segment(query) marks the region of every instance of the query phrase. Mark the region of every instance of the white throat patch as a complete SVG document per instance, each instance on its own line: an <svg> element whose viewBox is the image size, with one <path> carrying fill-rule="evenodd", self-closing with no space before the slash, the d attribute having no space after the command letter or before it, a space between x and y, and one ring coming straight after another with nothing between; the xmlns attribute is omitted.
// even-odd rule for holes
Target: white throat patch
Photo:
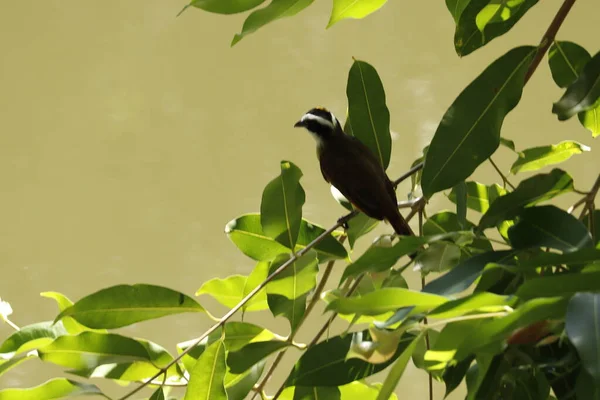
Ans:
<svg viewBox="0 0 600 400"><path fill-rule="evenodd" d="M302 122L309 120L317 121L320 124L328 127L332 129L332 130L335 129L335 124L328 120L322 117L313 114L307 113L301 119ZM335 117L333 117L334 122L335 121Z"/></svg>

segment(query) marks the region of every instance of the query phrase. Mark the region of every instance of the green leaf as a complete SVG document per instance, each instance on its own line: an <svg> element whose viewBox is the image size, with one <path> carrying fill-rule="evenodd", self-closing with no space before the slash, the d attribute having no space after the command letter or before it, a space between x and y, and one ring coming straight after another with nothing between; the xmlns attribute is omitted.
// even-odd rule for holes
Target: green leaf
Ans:
<svg viewBox="0 0 600 400"><path fill-rule="evenodd" d="M437 242L429 245L429 247L423 251L419 253L415 261L415 269L420 271L423 274L427 274L431 272L442 272L450 269L457 265L461 256L461 249L456 244L444 242Z"/></svg>
<svg viewBox="0 0 600 400"><path fill-rule="evenodd" d="M528 269L547 266L570 265L582 265L594 263L600 261L600 249L590 248L583 248L573 252L560 254L544 252L533 257L520 262L516 270L522 271Z"/></svg>
<svg viewBox="0 0 600 400"><path fill-rule="evenodd" d="M372 384L362 381L355 381L338 387L340 391L342 400L375 400L381 388L381 384L378 383ZM396 394L392 394L388 400L397 400Z"/></svg>
<svg viewBox="0 0 600 400"><path fill-rule="evenodd" d="M574 141L563 141L556 145L541 146L530 148L518 153L518 157L511 167L511 173L515 174L519 172L538 170L548 165L556 164L565 161L575 154L579 154L585 151L590 151L589 147Z"/></svg>
<svg viewBox="0 0 600 400"><path fill-rule="evenodd" d="M15 367L23 362L36 357L35 355L30 353L22 355L14 356L7 360L0 358L0 376L11 369Z"/></svg>
<svg viewBox="0 0 600 400"><path fill-rule="evenodd" d="M445 398L457 388L458 388L475 357L474 356L470 356L454 365L448 366L444 371L442 377L446 387L444 398Z"/></svg>
<svg viewBox="0 0 600 400"><path fill-rule="evenodd" d="M165 396L162 385L161 387L157 388L156 390L149 399L150 400L165 400Z"/></svg>
<svg viewBox="0 0 600 400"><path fill-rule="evenodd" d="M196 295L208 294L227 307L231 308L238 304L244 297L267 277L269 263L265 262L259 262L250 276L233 275L223 279L218 278L214 278L204 283L196 293ZM268 309L266 290L263 289L246 304L244 311L256 311Z"/></svg>
<svg viewBox="0 0 600 400"><path fill-rule="evenodd" d="M312 4L313 0L272 0L268 6L253 12L247 17L243 25L242 30L239 34L235 34L230 46L233 46L247 35L254 32L269 23L281 18L290 17L295 15L307 7Z"/></svg>
<svg viewBox="0 0 600 400"><path fill-rule="evenodd" d="M229 372L226 375L224 382L228 400L244 400L249 393L260 378L263 372L265 364L264 359L242 374L233 374Z"/></svg>
<svg viewBox="0 0 600 400"><path fill-rule="evenodd" d="M423 234L427 236L446 234L453 232L457 232L463 229L459 226L457 214L447 211L443 211L429 217L425 222L423 226ZM493 249L490 242L483 236L478 238L473 239L471 243L466 248L462 246L461 250L464 256L469 257L471 256L471 249L475 249L481 252L492 251ZM462 239L466 239L469 237L463 236L458 236L454 242L463 246ZM466 229L471 230L476 226L469 221L466 221Z"/></svg>
<svg viewBox="0 0 600 400"><path fill-rule="evenodd" d="M332 310L339 313L346 314L352 314L357 313L365 315L376 315L395 310L402 307L415 306L425 309L434 308L446 302L447 298L437 295L400 288L383 288L359 297L346 297L333 300L327 307L326 310Z"/></svg>
<svg viewBox="0 0 600 400"><path fill-rule="evenodd" d="M295 299L305 294L315 288L318 271L318 265L316 256L316 252L311 250L293 262L281 273L266 285L267 294L272 295L272 294L284 296L291 300ZM269 273L272 273L291 258L287 255L283 255L277 259L271 264Z"/></svg>
<svg viewBox="0 0 600 400"><path fill-rule="evenodd" d="M567 88L560 100L553 105L552 112L557 115L558 119L562 121L567 119L580 112L593 108L600 97L600 51L586 64L578 78Z"/></svg>
<svg viewBox="0 0 600 400"><path fill-rule="evenodd" d="M264 234L260 222L260 214L247 214L230 221L226 226L225 231L234 244L246 255L255 260L260 261L271 261L281 254L292 251ZM320 262L347 257L347 253L343 246L331 235L327 235L325 239L315 246ZM301 225L296 246L296 250L303 248L322 233L326 230L313 223L303 219Z"/></svg>
<svg viewBox="0 0 600 400"><path fill-rule="evenodd" d="M501 137L500 140L500 144L504 146L513 151L517 151L515 149L515 145L514 141Z"/></svg>
<svg viewBox="0 0 600 400"><path fill-rule="evenodd" d="M442 276L430 282L423 288L423 292L436 294L444 296L449 296L461 292L469 287L481 274L483 270L488 263L502 262L503 261L509 262L514 257L514 252L510 251L492 251L476 255L463 261L449 272Z"/></svg>
<svg viewBox="0 0 600 400"><path fill-rule="evenodd" d="M497 309L501 306L511 305L515 302L509 299L509 296L504 296L486 292L472 294L465 297L447 302L432 310L428 315L428 317L440 319L444 319L453 318L475 312L487 312L491 308Z"/></svg>
<svg viewBox="0 0 600 400"><path fill-rule="evenodd" d="M291 344L285 341L272 340L274 341L254 342L249 344L236 351L229 352L227 359L227 364L229 368L230 372L237 374L242 373L273 353L290 346Z"/></svg>
<svg viewBox="0 0 600 400"><path fill-rule="evenodd" d="M488 186L474 181L466 182L467 207L478 212L485 213L489 208L490 204L494 202L499 197L506 194L506 190L497 184L493 184ZM456 203L456 191L454 187L448 197L454 203Z"/></svg>
<svg viewBox="0 0 600 400"><path fill-rule="evenodd" d="M300 183L302 172L297 166L288 161L281 161L280 165L281 171L279 176L271 181L265 188L263 192L261 206L261 224L263 232L274 240L288 248L294 248L297 240L302 218L302 207L305 201L305 193Z"/></svg>
<svg viewBox="0 0 600 400"><path fill-rule="evenodd" d="M205 312L204 308L190 297L184 294L164 287L145 284L137 284L135 285L119 285L100 290L77 301L73 306L68 308L59 314L56 321L66 316L71 316L80 323L91 328L102 328L111 329L125 326L142 321L185 312Z"/></svg>
<svg viewBox="0 0 600 400"><path fill-rule="evenodd" d="M531 247L548 247L558 249L564 252L570 252L578 250L585 247L593 247L593 243L591 235L583 224L573 216L562 210L554 206L537 206L523 209L519 215L516 224L509 229L509 238L513 247L521 249Z"/></svg>
<svg viewBox="0 0 600 400"><path fill-rule="evenodd" d="M9 354L12 358L12 355L28 351L42 347L50 343L58 337L68 334L62 323L53 324L52 321L37 323L23 327L18 331L9 336L0 347L0 354Z"/></svg>
<svg viewBox="0 0 600 400"><path fill-rule="evenodd" d="M567 335L575 347L581 359L581 363L586 372L592 377L596 385L600 385L600 293L577 293L571 299L567 308L567 313L565 323L565 327Z"/></svg>
<svg viewBox="0 0 600 400"><path fill-rule="evenodd" d="M454 20L455 24L458 24L461 15L464 10L468 4L469 4L470 0L446 0L446 5Z"/></svg>
<svg viewBox="0 0 600 400"><path fill-rule="evenodd" d="M54 299L57 303L60 313L73 305L73 302L63 294L56 292L41 292L40 295L47 298ZM67 332L72 335L75 335L82 332L93 330L81 324L71 317L62 317L62 323ZM104 332L107 330L95 330L100 332Z"/></svg>
<svg viewBox="0 0 600 400"><path fill-rule="evenodd" d="M573 180L567 173L559 169L553 169L549 174L538 174L521 182L514 191L498 198L496 200L482 217L479 224L479 231L496 225L505 220L513 219L522 208L527 206L531 206L559 195L573 190Z"/></svg>
<svg viewBox="0 0 600 400"><path fill-rule="evenodd" d="M0 390L0 400L47 400L62 399L68 397L88 395L100 396L110 398L103 394L99 388L91 384L80 383L75 381L63 378L56 378L47 381L39 386L23 389L8 389Z"/></svg>
<svg viewBox="0 0 600 400"><path fill-rule="evenodd" d="M205 11L221 14L231 14L240 13L256 7L264 2L266 0L192 0L189 5L190 6L196 7Z"/></svg>
<svg viewBox="0 0 600 400"><path fill-rule="evenodd" d="M400 380L415 349L422 336L424 337L425 331L421 331L421 333L413 339L410 343L403 351L397 359L392 367L385 380L377 398L377 400L387 400L391 396Z"/></svg>
<svg viewBox="0 0 600 400"><path fill-rule="evenodd" d="M348 100L348 118L351 122L353 135L371 149L373 153L380 162L384 169L388 168L391 152L390 115L386 105L385 92L379 75L373 66L363 61L355 60L349 73L346 92ZM368 0L349 0L353 3L368 3ZM343 0L340 2L348 2L348 0ZM382 0L370 0L373 2Z"/></svg>
<svg viewBox="0 0 600 400"><path fill-rule="evenodd" d="M308 295L308 293L294 299L289 299L285 296L273 294L268 294L268 302L270 310L274 317L282 316L290 322L291 332L295 331L304 317L306 306L306 302Z"/></svg>
<svg viewBox="0 0 600 400"><path fill-rule="evenodd" d="M349 221L348 222L348 231L347 229L348 240L351 248L353 248L355 244L357 239L371 231L378 225L379 221L369 217L365 213L360 213Z"/></svg>
<svg viewBox="0 0 600 400"><path fill-rule="evenodd" d="M585 111L580 112L578 115L579 120L583 126L591 132L592 132L592 137L594 138L600 135L600 101L595 107L594 107Z"/></svg>
<svg viewBox="0 0 600 400"><path fill-rule="evenodd" d="M190 374L190 378L184 399L187 400L207 399L214 400L227 400L227 394L223 383L226 371L225 352L225 345L221 339L208 346L199 358Z"/></svg>
<svg viewBox="0 0 600 400"><path fill-rule="evenodd" d="M562 88L567 87L577 79L585 66L591 60L591 56L583 47L571 42L555 41L550 48L549 55L549 62L553 78L557 85ZM578 113L578 118L583 126L592 132L593 137L600 135L600 102L596 106L584 111Z"/></svg>
<svg viewBox="0 0 600 400"><path fill-rule="evenodd" d="M127 382L135 382L148 380L160 372L159 366L165 366L172 362L173 358L166 349L154 343L141 339L134 339L146 349L148 360L141 361L110 363L97 366L91 364L91 368L76 369L68 372L86 378L104 378ZM182 377L179 370L175 364L167 370L167 383L181 383ZM89 349L84 345L79 349L82 353L82 358L87 353L93 352L98 350L97 346ZM69 349L68 352L77 353L77 349ZM163 376L156 380L162 382ZM92 337L89 341L93 341Z"/></svg>
<svg viewBox="0 0 600 400"><path fill-rule="evenodd" d="M317 400L321 399L334 400L341 400L341 395L340 390L336 387L328 387L300 386L296 386L294 392L293 400Z"/></svg>
<svg viewBox="0 0 600 400"><path fill-rule="evenodd" d="M537 3L537 0L498 1L494 0L471 0L463 9L457 24L454 39L455 49L458 55L462 57L485 45L495 38L502 35L511 29L531 7Z"/></svg>
<svg viewBox="0 0 600 400"><path fill-rule="evenodd" d="M402 341L398 347L394 356L389 361L379 364L372 364L356 358L346 359L346 356L352 345L352 335L331 337L306 350L299 359L285 382L285 386L340 386L372 375L386 368L399 356L409 343L409 340ZM369 338L367 329L361 333L365 339Z"/></svg>
<svg viewBox="0 0 600 400"><path fill-rule="evenodd" d="M330 27L341 20L350 18L355 19L361 19L378 10L388 1L386 0L333 0L333 7L330 19L327 27Z"/></svg>
<svg viewBox="0 0 600 400"><path fill-rule="evenodd" d="M418 249L425 244L432 243L440 240L458 238L471 235L469 232L451 232L446 234L416 237L417 236L402 236L394 245L390 247L385 236L378 239L355 261L346 267L341 279L342 282L349 277L358 275L364 272L381 272L387 270L396 264L400 257L414 253Z"/></svg>
<svg viewBox="0 0 600 400"><path fill-rule="evenodd" d="M332 234L328 235L316 245L313 249L317 251L317 255L320 263L327 262L336 259L345 259L348 255L346 249ZM323 233L326 230L322 227L304 219L303 218L301 225L297 243L296 244L296 252L305 247Z"/></svg>
<svg viewBox="0 0 600 400"><path fill-rule="evenodd" d="M593 228L595 229L590 229L590 220L589 215L585 222L586 223L586 227L589 229L596 241L596 248L600 248L600 210L596 209L597 210L594 210L592 215L593 221Z"/></svg>
<svg viewBox="0 0 600 400"><path fill-rule="evenodd" d="M462 230L466 229L467 200L467 186L465 182L461 181L454 186L452 190L455 194L455 198L454 202L456 205L456 212L458 223Z"/></svg>
<svg viewBox="0 0 600 400"><path fill-rule="evenodd" d="M549 64L554 81L559 87L564 88L576 81L585 66L592 57L587 50L575 43L567 41L554 41L549 50L548 57Z"/></svg>
<svg viewBox="0 0 600 400"><path fill-rule="evenodd" d="M270 341L276 337L272 332L260 326L244 322L231 321L225 324L225 343L229 352L234 352L239 350L250 343Z"/></svg>
<svg viewBox="0 0 600 400"><path fill-rule="evenodd" d="M100 365L116 363L124 363L136 361L151 361L152 359L144 345L138 341L134 339L116 334L91 332L84 332L75 336L62 336L57 338L50 344L38 350L40 359L54 363L59 365L76 369L87 369L94 368Z"/></svg>
<svg viewBox="0 0 600 400"><path fill-rule="evenodd" d="M478 166L494 153L499 144L501 127L505 116L518 104L521 96L525 74L537 48L530 46L524 46L513 49L495 61L462 92L446 112L439 125L433 138L426 156L422 179L422 186L425 197L429 198L435 193L448 188L469 177Z"/></svg>
<svg viewBox="0 0 600 400"><path fill-rule="evenodd" d="M591 272L583 273L572 273L552 275L527 280L520 286L516 293L516 296L525 300L533 298L561 296L569 296L577 292L592 291L600 291L600 272Z"/></svg>

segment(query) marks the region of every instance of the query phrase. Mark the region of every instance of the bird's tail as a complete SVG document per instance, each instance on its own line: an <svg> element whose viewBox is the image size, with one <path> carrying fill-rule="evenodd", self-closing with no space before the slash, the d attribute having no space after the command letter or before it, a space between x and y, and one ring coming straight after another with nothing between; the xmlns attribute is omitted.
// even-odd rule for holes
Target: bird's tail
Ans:
<svg viewBox="0 0 600 400"><path fill-rule="evenodd" d="M398 211L390 218L388 218L388 221L398 235L405 236L414 236L414 233L410 227L408 223L402 216Z"/></svg>

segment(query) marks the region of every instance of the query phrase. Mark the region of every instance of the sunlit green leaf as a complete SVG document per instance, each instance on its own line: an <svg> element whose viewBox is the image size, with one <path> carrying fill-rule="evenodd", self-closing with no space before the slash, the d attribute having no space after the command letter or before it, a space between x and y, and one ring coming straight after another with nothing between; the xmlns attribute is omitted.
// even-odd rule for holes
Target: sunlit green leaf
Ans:
<svg viewBox="0 0 600 400"><path fill-rule="evenodd" d="M509 300L509 296L504 296L486 292L482 292L480 293L475 293L465 297L447 302L437 307L430 312L427 316L434 318L443 319L452 318L474 312L486 312L490 309L498 309L498 306L512 305L514 301Z"/></svg>
<svg viewBox="0 0 600 400"><path fill-rule="evenodd" d="M385 170L389 164L391 152L390 115L387 107L384 88L377 72L373 66L363 61L355 60L350 70L346 89L348 100L348 118L351 122L353 135L370 148ZM369 3L369 0L335 0L344 3Z"/></svg>
<svg viewBox="0 0 600 400"><path fill-rule="evenodd" d="M266 0L192 0L189 5L206 11L221 14L233 14L246 11L256 7L264 2Z"/></svg>
<svg viewBox="0 0 600 400"><path fill-rule="evenodd" d="M375 315L395 310L402 307L415 306L425 309L436 307L446 302L446 298L437 295L400 288L384 288L360 297L356 297L340 298L333 301L327 306L327 310L332 310L340 313L347 314L357 313L367 315Z"/></svg>
<svg viewBox="0 0 600 400"><path fill-rule="evenodd" d="M134 339L116 334L89 332L84 332L75 336L60 336L50 344L38 350L40 359L77 370L94 368L102 364L123 363L138 361L153 361L145 346Z"/></svg>
<svg viewBox="0 0 600 400"><path fill-rule="evenodd" d="M456 364L448 366L444 371L442 377L444 382L446 386L445 394L445 398L457 388L458 388L462 381L469 368L475 357L474 356L470 356L461 361Z"/></svg>
<svg viewBox="0 0 600 400"><path fill-rule="evenodd" d="M468 178L477 167L495 152L499 144L501 127L505 116L518 104L521 96L525 74L536 49L530 45L511 50L495 61L462 92L446 112L435 133L426 156L422 180L423 193L428 199L436 192L452 187L457 183Z"/></svg>
<svg viewBox="0 0 600 400"><path fill-rule="evenodd" d="M292 300L309 292L315 287L318 270L318 265L315 251L311 250L289 265L289 266L281 273L268 283L266 289L268 294L280 295ZM269 273L272 273L291 258L287 255L285 255L275 260L271 265Z"/></svg>
<svg viewBox="0 0 600 400"><path fill-rule="evenodd" d="M600 51L586 64L578 78L573 83L569 85L561 99L553 105L552 112L557 115L559 120L566 120L580 112L593 108L600 97Z"/></svg>
<svg viewBox="0 0 600 400"><path fill-rule="evenodd" d="M185 312L205 312L204 308L190 297L184 294L164 287L145 284L137 284L135 285L119 285L104 289L82 298L72 306L60 313L56 320L57 321L66 316L70 316L82 324L92 328L102 328L111 329L125 326L142 321Z"/></svg>
<svg viewBox="0 0 600 400"><path fill-rule="evenodd" d="M269 263L265 262L259 262L255 268L256 274L248 276L237 275L233 275L223 279L218 278L214 278L204 283L196 293L196 295L207 294L211 296L224 305L231 308L240 302L244 297L267 277ZM266 290L263 289L256 295L246 303L245 311L255 311L268 309Z"/></svg>
<svg viewBox="0 0 600 400"><path fill-rule="evenodd" d="M260 222L260 214L247 214L230 221L226 226L225 231L234 244L246 255L255 260L260 261L271 261L280 254L288 253L292 251L264 234ZM331 259L345 258L347 253L343 246L331 235L327 235L325 239L315 246L320 263ZM301 225L296 246L296 250L303 248L309 243L325 231L322 227L303 219Z"/></svg>
<svg viewBox="0 0 600 400"><path fill-rule="evenodd" d="M23 362L37 357L31 353L27 353L29 354L16 355L11 358L6 360L0 357L0 376L11 369L15 367Z"/></svg>
<svg viewBox="0 0 600 400"><path fill-rule="evenodd" d="M564 141L556 145L540 146L526 149L518 153L518 157L511 167L511 173L515 174L519 172L538 170L548 165L556 164L565 161L575 154L579 154L590 150L589 147L574 141Z"/></svg>
<svg viewBox="0 0 600 400"><path fill-rule="evenodd" d="M50 321L24 326L18 331L9 336L0 346L0 354L16 354L28 351L42 347L50 343L56 338L68 334L62 323L54 324Z"/></svg>
<svg viewBox="0 0 600 400"><path fill-rule="evenodd" d="M399 356L409 343L409 340L401 342L393 358L383 364L371 364L359 359L345 359L352 344L352 339L351 335L331 337L308 349L303 353L285 382L285 386L340 386L367 377L384 369L388 366ZM368 331L363 331L363 338L368 339Z"/></svg>
<svg viewBox="0 0 600 400"><path fill-rule="evenodd" d="M327 27L329 27L341 20L350 18L357 19L361 19L376 11L384 5L388 0L333 0L333 7L330 19Z"/></svg>
<svg viewBox="0 0 600 400"><path fill-rule="evenodd" d="M493 184L488 186L474 181L466 182L467 194L467 207L476 211L483 213L487 211L491 203L492 203L500 196L506 194L506 190L497 184ZM456 204L456 193L454 187L449 195L449 199Z"/></svg>
<svg viewBox="0 0 600 400"><path fill-rule="evenodd" d="M317 400L321 399L334 400L341 400L341 395L340 390L336 387L326 387L304 386L296 386L294 392L293 400Z"/></svg>
<svg viewBox="0 0 600 400"><path fill-rule="evenodd" d="M472 0L465 6L461 4L462 11L457 24L454 38L455 50L459 56L465 56L488 43L495 38L502 35L511 29L531 7L537 3L537 0L520 0L506 1L484 0Z"/></svg>
<svg viewBox="0 0 600 400"><path fill-rule="evenodd" d="M593 243L591 235L583 224L573 216L562 210L554 206L538 206L523 209L518 215L518 219L514 226L509 229L509 238L513 247L517 248L540 247L548 247L558 249L564 252L571 252L586 247L593 247Z"/></svg>
<svg viewBox="0 0 600 400"><path fill-rule="evenodd" d="M592 132L592 137L596 137L600 135L600 101L595 106L585 111L583 111L578 114L578 118L582 125L590 131Z"/></svg>
<svg viewBox="0 0 600 400"><path fill-rule="evenodd" d="M549 174L538 174L521 182L514 191L500 197L493 203L485 214L481 218L478 229L481 230L497 225L504 220L513 219L518 212L524 207L533 205L552 198L559 195L573 190L573 180L567 173L559 169L553 169Z"/></svg>
<svg viewBox="0 0 600 400"><path fill-rule="evenodd" d="M225 346L223 341L219 340L210 345L202 354L199 358L191 372L184 400L208 399L213 400L227 400L227 395L223 381L224 381L226 369L225 353Z"/></svg>
<svg viewBox="0 0 600 400"><path fill-rule="evenodd" d="M288 248L294 248L297 240L302 218L302 207L305 201L305 193L300 183L302 172L297 166L288 161L281 161L280 166L281 170L280 175L272 180L265 188L262 195L261 208L260 216L262 229L265 234Z"/></svg>
<svg viewBox="0 0 600 400"><path fill-rule="evenodd" d="M515 149L515 145L514 141L501 137L500 140L500 144L504 146L513 151L517 151Z"/></svg>
<svg viewBox="0 0 600 400"><path fill-rule="evenodd" d="M588 374L593 378L596 386L600 386L600 293L577 293L571 299L568 306L566 316L566 332L571 342L577 350L583 367Z"/></svg>
<svg viewBox="0 0 600 400"><path fill-rule="evenodd" d="M225 343L229 352L235 352L250 343L259 342L264 342L269 341L275 338L275 334L268 330L260 326L244 322L233 321L225 324Z"/></svg>
<svg viewBox="0 0 600 400"><path fill-rule="evenodd" d="M81 324L71 317L63 317L61 321L64 327L69 334L74 335L86 331L95 330ZM73 305L73 302L63 294L56 292L41 292L40 295L47 298L54 299L58 306L60 313ZM107 330L101 329L95 331L104 332Z"/></svg>
<svg viewBox="0 0 600 400"><path fill-rule="evenodd" d="M361 332L354 333L351 347L347 355L347 359L356 358L375 364L386 362L394 356L399 343L403 340L402 335L405 333L401 330L393 331L372 326L369 328L370 338L366 340ZM413 339L412 334L409 339Z"/></svg>
<svg viewBox="0 0 600 400"><path fill-rule="evenodd" d="M300 12L311 4L314 0L272 0L269 5L261 9L252 12L246 19L240 33L235 35L231 43L232 46L239 42L243 38L247 35L254 32L265 25L278 19L293 16Z"/></svg>
<svg viewBox="0 0 600 400"><path fill-rule="evenodd" d="M453 232L457 232L462 229L459 225L457 214L447 211L443 211L428 217L423 226L423 234L427 236L446 234ZM464 257L470 257L474 249L481 252L492 251L493 249L490 242L482 235L482 237L474 238L470 244L466 247L460 247ZM448 238L448 240L461 244L463 239L468 239L468 236L458 236L455 240ZM470 230L476 226L469 221L466 221L466 229Z"/></svg>
<svg viewBox="0 0 600 400"><path fill-rule="evenodd" d="M89 395L109 398L103 394L99 388L91 384L80 383L66 378L55 378L35 387L23 389L8 389L0 390L0 400L48 400L61 399L69 397Z"/></svg>
<svg viewBox="0 0 600 400"><path fill-rule="evenodd" d="M273 341L257 342L250 343L237 351L229 352L227 359L227 364L231 372L238 374L245 371L271 354L290 346L290 342L274 340Z"/></svg>

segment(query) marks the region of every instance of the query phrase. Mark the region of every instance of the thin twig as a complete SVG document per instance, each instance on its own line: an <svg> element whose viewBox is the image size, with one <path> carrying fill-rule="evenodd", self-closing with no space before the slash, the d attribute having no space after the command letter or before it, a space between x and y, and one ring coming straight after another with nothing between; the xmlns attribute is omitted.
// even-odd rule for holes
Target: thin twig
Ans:
<svg viewBox="0 0 600 400"><path fill-rule="evenodd" d="M501 177L503 181L505 187L507 185L510 186L514 191L515 189L515 187L502 172L490 156L490 158L488 159L494 168L498 173Z"/></svg>
<svg viewBox="0 0 600 400"><path fill-rule="evenodd" d="M9 319L6 317L4 317L4 321L15 330L17 331L21 331L20 330L19 326L18 326Z"/></svg>
<svg viewBox="0 0 600 400"><path fill-rule="evenodd" d="M550 46L554 41L556 35L564 20L575 2L575 0L565 0L560 8L543 36L535 56L530 65L524 79L524 84L527 83L537 68Z"/></svg>
<svg viewBox="0 0 600 400"><path fill-rule="evenodd" d="M424 164L425 163L421 162L410 169L404 174L402 175L394 181L393 182L394 187L398 186L401 182L405 180L412 175L423 168Z"/></svg>
<svg viewBox="0 0 600 400"><path fill-rule="evenodd" d="M309 303L301 320L293 332L292 332L287 340L292 343L303 324L318 302L335 264L335 259L328 262L322 277ZM271 366L260 383L254 387L256 391L251 400L255 398L257 394L263 391L266 385L287 351L287 348L278 353ZM342 245L345 240L347 235L342 235L339 240Z"/></svg>

